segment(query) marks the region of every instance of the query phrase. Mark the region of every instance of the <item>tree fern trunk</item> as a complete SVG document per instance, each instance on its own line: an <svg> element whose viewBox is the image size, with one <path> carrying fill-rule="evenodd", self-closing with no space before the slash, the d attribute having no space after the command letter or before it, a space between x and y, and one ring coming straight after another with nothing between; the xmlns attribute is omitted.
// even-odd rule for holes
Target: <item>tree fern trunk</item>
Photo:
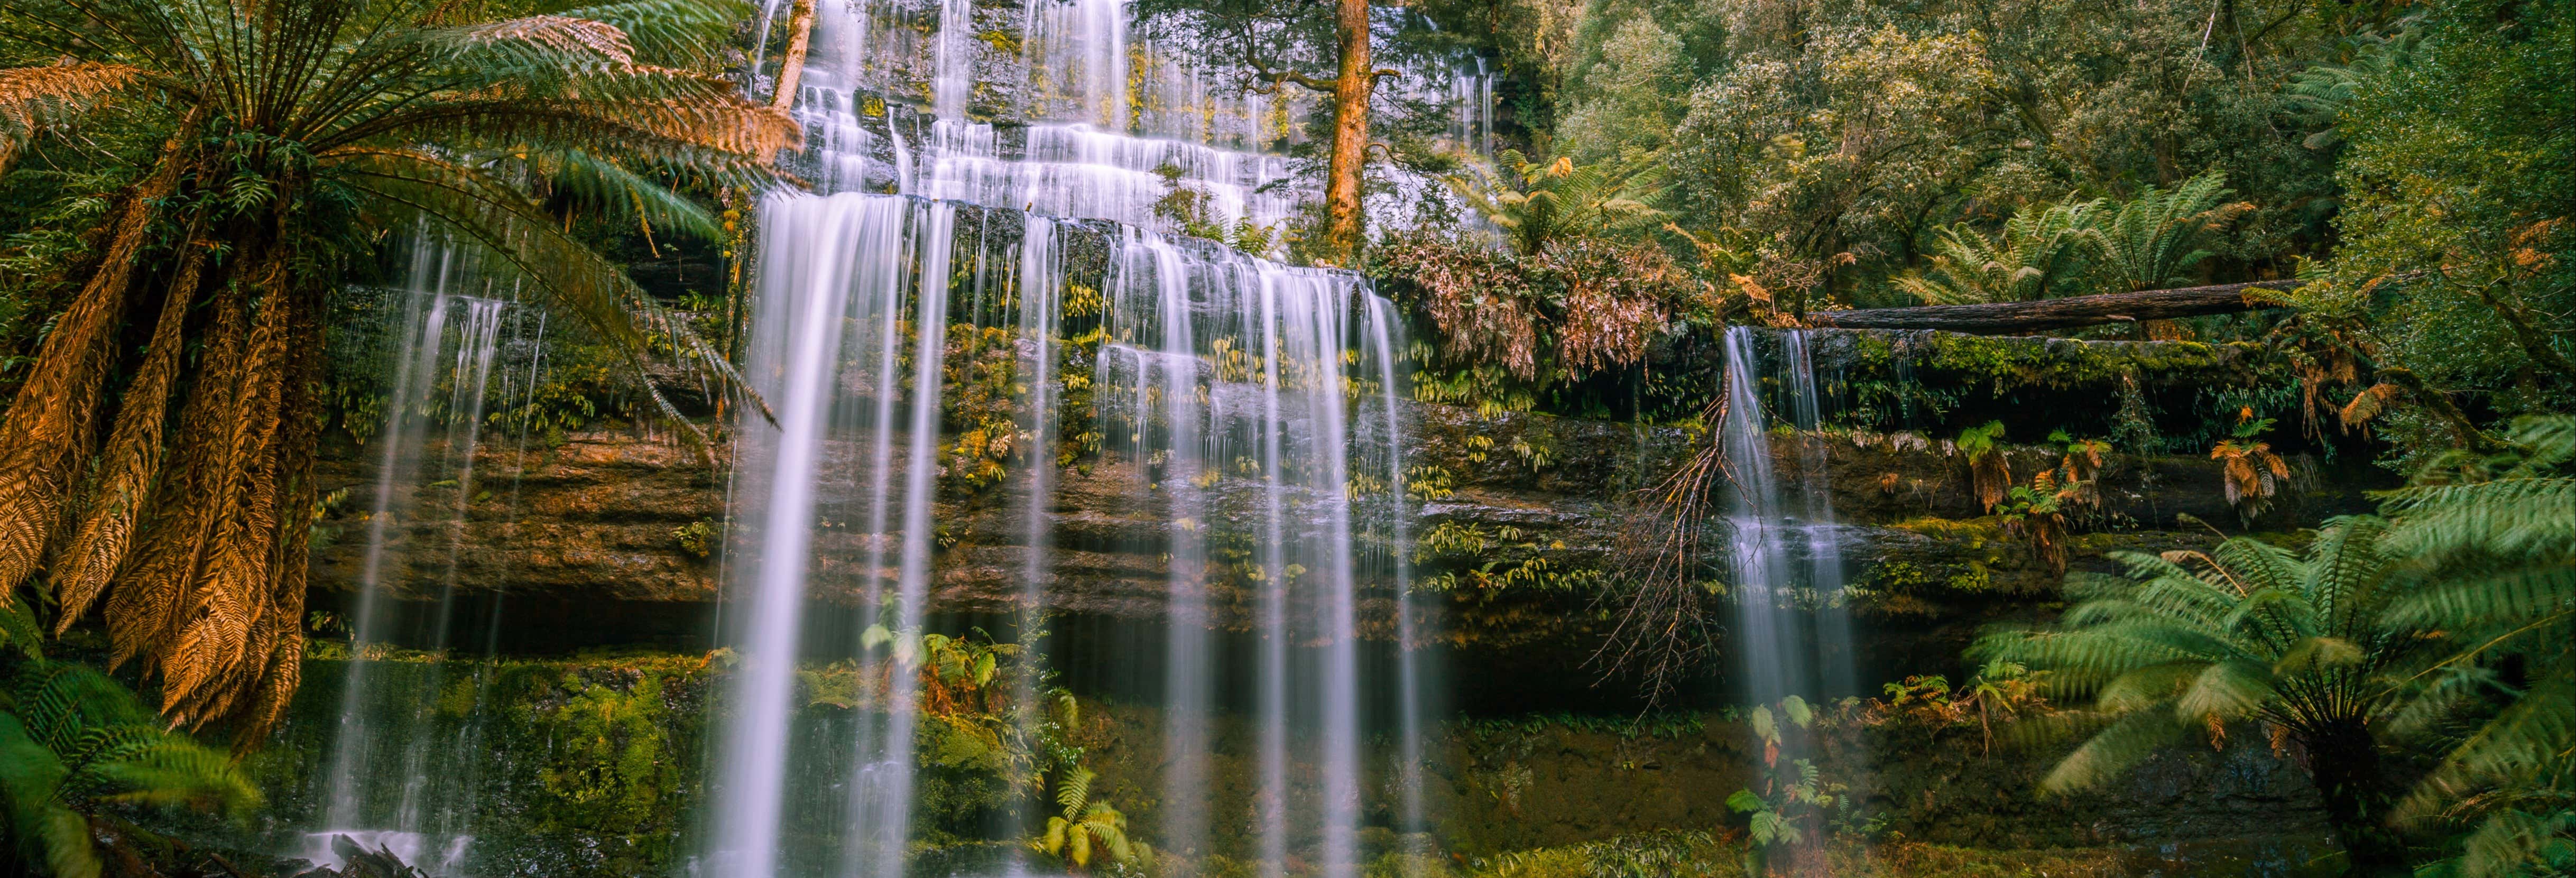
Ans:
<svg viewBox="0 0 2576 878"><path fill-rule="evenodd" d="M2342 720L2304 737L2302 744L2306 751L2310 772L2322 797L2330 827L2347 852L2347 874L2357 876L2402 876L2411 874L2403 845L2383 819L2390 798L2380 751L2367 726L2358 720Z"/></svg>

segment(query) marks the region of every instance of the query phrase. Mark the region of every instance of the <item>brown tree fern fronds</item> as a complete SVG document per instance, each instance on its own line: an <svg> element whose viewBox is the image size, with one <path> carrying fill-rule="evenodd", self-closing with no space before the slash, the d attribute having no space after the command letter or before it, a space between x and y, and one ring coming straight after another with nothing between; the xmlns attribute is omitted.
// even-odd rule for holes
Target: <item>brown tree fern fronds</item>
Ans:
<svg viewBox="0 0 2576 878"><path fill-rule="evenodd" d="M278 407L286 358L288 296L274 292L264 298L248 343L243 370L251 380L236 399L217 494L217 515L203 562L175 631L160 641L166 650L156 663L162 669L163 712L175 722L191 725L221 711L230 694L222 684L243 661L253 630L269 605L269 560L276 533L274 444L280 420ZM259 287L274 289L284 266L272 262L256 279Z"/></svg>
<svg viewBox="0 0 2576 878"><path fill-rule="evenodd" d="M167 295L151 338L145 363L125 393L103 457L101 477L90 509L53 575L59 609L55 633L63 633L83 615L121 565L131 544L140 510L159 469L168 404L184 347L184 324L205 259L204 249L191 247Z"/></svg>
<svg viewBox="0 0 2576 878"><path fill-rule="evenodd" d="M153 173L128 193L114 215L112 236L100 265L49 334L30 373L0 425L0 605L7 604L14 589L34 571L57 527L72 473L80 459L84 437L112 361L111 340L124 308L127 287L156 212L156 203L174 190L179 176L176 137Z"/></svg>
<svg viewBox="0 0 2576 878"><path fill-rule="evenodd" d="M0 69L0 172L6 171L25 144L41 131L62 124L137 81L142 71L129 65L68 60L54 65Z"/></svg>
<svg viewBox="0 0 2576 878"><path fill-rule="evenodd" d="M322 380L323 329L319 318L318 295L309 291L289 318L289 350L294 356L280 397L281 422L277 455L277 534L271 568L269 611L248 655L260 665L242 690L256 694L237 733L236 747L254 747L281 720L299 683L304 644L303 622L311 529L318 492L313 472L316 441L322 424L317 392Z"/></svg>
<svg viewBox="0 0 2576 878"><path fill-rule="evenodd" d="M224 418L243 379L239 369L247 329L241 292L229 287L213 302L214 319L201 353L201 369L181 410L179 437L152 505L153 514L108 596L105 617L114 665L144 657L148 671L155 644L168 632L198 568L201 550L212 528L212 501L222 449L206 438L231 433Z"/></svg>

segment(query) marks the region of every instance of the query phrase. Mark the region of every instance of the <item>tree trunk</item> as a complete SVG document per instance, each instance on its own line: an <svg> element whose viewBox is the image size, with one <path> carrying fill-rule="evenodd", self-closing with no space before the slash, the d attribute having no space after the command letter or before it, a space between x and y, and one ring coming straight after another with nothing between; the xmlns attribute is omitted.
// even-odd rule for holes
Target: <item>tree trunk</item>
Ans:
<svg viewBox="0 0 2576 878"><path fill-rule="evenodd" d="M802 68L809 52L815 0L794 0L789 21L790 36L773 99L773 106L780 110L791 109L796 96Z"/></svg>
<svg viewBox="0 0 2576 878"><path fill-rule="evenodd" d="M2397 878L2411 874L2402 842L2381 820L2388 800L2379 751L2367 727L2357 719L2334 723L2302 738L2310 773L2321 795L2330 827L2346 850L2348 866L2345 874L2367 878Z"/></svg>
<svg viewBox="0 0 2576 878"><path fill-rule="evenodd" d="M1327 216L1322 257L1333 264L1355 268L1362 237L1362 184L1367 150L1370 144L1369 111L1375 80L1370 50L1370 28L1368 0L1337 0L1337 27L1340 43L1340 64L1334 85L1335 127L1325 195Z"/></svg>
<svg viewBox="0 0 2576 878"><path fill-rule="evenodd" d="M1809 326L1854 329L1929 329L1978 334L2023 334L2117 322L2161 320L2281 307L2249 298L2249 291L2294 289L2302 282L2285 280L2067 297L2040 301L1811 312L1805 316Z"/></svg>

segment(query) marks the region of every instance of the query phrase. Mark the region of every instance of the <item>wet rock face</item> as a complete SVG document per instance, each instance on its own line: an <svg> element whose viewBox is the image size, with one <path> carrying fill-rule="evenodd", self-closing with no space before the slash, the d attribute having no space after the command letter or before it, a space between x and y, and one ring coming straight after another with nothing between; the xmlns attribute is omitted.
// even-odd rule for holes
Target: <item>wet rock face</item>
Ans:
<svg viewBox="0 0 2576 878"><path fill-rule="evenodd" d="M723 482L684 445L668 437L646 439L618 431L569 434L560 445L515 448L487 443L477 457L471 496L460 497L455 481L394 486L399 512L381 525L385 536L377 580L401 599L435 599L450 586L466 592L508 592L561 598L689 602L714 599L713 565L685 532L698 525L712 535L723 519ZM319 590L352 591L365 579L381 459L369 449L341 448L316 465L322 491L349 491L319 525L332 534L314 548L312 580ZM438 455L445 447L433 442L425 451Z"/></svg>
<svg viewBox="0 0 2576 878"><path fill-rule="evenodd" d="M1601 594L1658 538L1658 523L1638 506L1696 446L1685 430L1406 404L1408 491L1419 503L1408 523L1419 600L1442 617L1441 638L1457 649L1494 651L1501 667L1563 668L1596 648L1605 620ZM572 601L614 601L647 615L656 604L699 615L717 598L726 481L676 439L602 430L520 448L488 442L478 459L474 496L460 498L452 482L396 487L409 511L388 522L380 579L404 598L432 600L448 590ZM1870 594L1859 615L1879 620L1889 658L1949 663L1974 627L2000 615L2031 615L2054 599L2059 578L2020 534L1979 508L1967 459L1947 442L1909 435L1776 435L1771 450L1782 483L1797 484L1811 459L1824 461L1850 581ZM2115 571L2106 552L2207 546L2218 529L2283 531L2365 508L2369 473L2319 469L2306 462L2265 514L2247 523L2224 500L2218 463L2206 459L2109 454L2097 478L2101 504L2076 517L2066 538L2071 570ZM1059 613L1159 622L1170 572L1163 551L1172 526L1139 464L1105 455L1058 471L1047 514L1047 602ZM1010 480L939 504L935 600L945 611L1007 613L1020 607L1027 559L1025 503ZM316 587L346 593L363 580L379 458L371 449L341 448L320 469L324 490L350 489L321 525L336 533L314 552ZM1369 582L1362 607L1372 637L1392 637L1392 578ZM1236 630L1248 625L1250 597L1211 574L1217 625ZM2062 462L2059 450L2013 446L2005 457L2016 483ZM1220 484L1215 516L1250 517L1255 485ZM851 527L829 527L820 539L861 539Z"/></svg>

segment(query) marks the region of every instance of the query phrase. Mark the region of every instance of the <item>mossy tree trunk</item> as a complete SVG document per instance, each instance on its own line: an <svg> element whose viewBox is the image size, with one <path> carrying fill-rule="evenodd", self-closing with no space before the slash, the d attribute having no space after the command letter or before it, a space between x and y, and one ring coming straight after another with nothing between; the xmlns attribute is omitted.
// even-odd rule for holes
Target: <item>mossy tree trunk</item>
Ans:
<svg viewBox="0 0 2576 878"><path fill-rule="evenodd" d="M1363 176L1370 139L1369 107L1378 73L1371 66L1370 20L1367 0L1338 0L1336 14L1340 62L1332 90L1335 107L1335 128L1325 196L1327 209L1324 258L1343 266L1356 266L1363 232Z"/></svg>

